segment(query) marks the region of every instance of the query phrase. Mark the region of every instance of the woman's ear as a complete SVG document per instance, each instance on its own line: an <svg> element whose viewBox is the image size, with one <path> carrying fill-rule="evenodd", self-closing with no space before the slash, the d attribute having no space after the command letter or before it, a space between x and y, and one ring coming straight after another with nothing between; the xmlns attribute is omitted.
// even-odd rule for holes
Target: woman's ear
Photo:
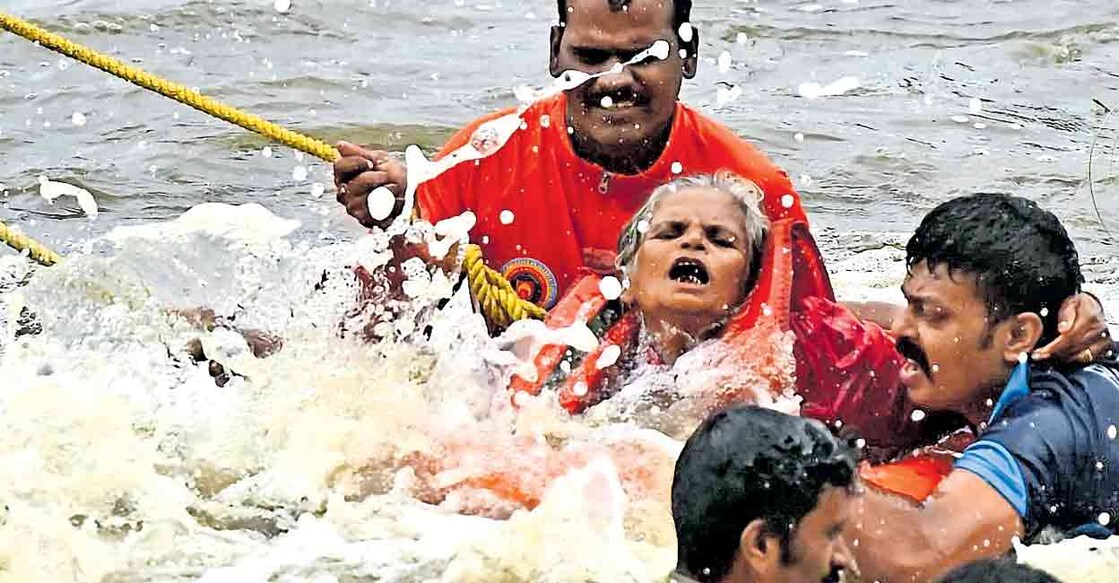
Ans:
<svg viewBox="0 0 1119 583"><path fill-rule="evenodd" d="M1009 338L1004 353L1004 359L1008 362L1018 362L1021 354L1030 354L1041 340L1044 332L1044 322L1038 314L1030 312L1015 315L1008 323L1010 327L1009 332Z"/></svg>

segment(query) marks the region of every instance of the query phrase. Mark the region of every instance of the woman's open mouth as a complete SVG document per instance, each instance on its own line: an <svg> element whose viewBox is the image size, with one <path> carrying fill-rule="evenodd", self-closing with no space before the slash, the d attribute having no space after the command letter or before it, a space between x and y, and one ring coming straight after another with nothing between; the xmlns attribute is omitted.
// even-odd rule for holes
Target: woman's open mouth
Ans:
<svg viewBox="0 0 1119 583"><path fill-rule="evenodd" d="M710 281L708 271L704 263L697 259L685 257L680 257L674 261L668 273L669 279L685 284L699 286L706 286Z"/></svg>

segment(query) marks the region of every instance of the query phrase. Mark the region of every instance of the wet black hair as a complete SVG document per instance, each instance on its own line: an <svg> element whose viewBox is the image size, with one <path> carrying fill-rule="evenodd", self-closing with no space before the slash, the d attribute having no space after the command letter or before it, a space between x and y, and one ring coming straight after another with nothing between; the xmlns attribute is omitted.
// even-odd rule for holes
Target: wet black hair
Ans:
<svg viewBox="0 0 1119 583"><path fill-rule="evenodd" d="M856 461L850 449L841 443L819 422L753 406L741 406L716 413L701 424L686 442L676 464L671 494L672 510L678 541L678 572L702 582L719 581L729 573L739 547L742 532L754 519L763 519L767 533L779 537L783 562L792 562L791 542L800 521L816 507L825 487L832 486L853 491Z"/></svg>
<svg viewBox="0 0 1119 583"><path fill-rule="evenodd" d="M673 7L673 27L679 35L679 28L683 23L690 22L690 14L692 6L692 0L671 0ZM558 16L559 21L562 25L566 23L568 14L567 8L568 0L557 0ZM608 3L612 11L620 11L630 4L632 0L602 0Z"/></svg>
<svg viewBox="0 0 1119 583"><path fill-rule="evenodd" d="M1013 559L987 559L978 561L956 568L941 578L938 583L1059 583L1059 580L1045 572L1025 565L1019 564Z"/></svg>
<svg viewBox="0 0 1119 583"><path fill-rule="evenodd" d="M957 271L975 275L993 325L1020 313L1033 312L1042 316L1045 325L1041 344L1057 337L1058 311L1064 299L1079 292L1083 279L1075 246L1057 217L1028 199L1002 194L977 194L954 199L939 205L925 217L906 247L908 270L925 261L930 270L945 264L950 273Z"/></svg>

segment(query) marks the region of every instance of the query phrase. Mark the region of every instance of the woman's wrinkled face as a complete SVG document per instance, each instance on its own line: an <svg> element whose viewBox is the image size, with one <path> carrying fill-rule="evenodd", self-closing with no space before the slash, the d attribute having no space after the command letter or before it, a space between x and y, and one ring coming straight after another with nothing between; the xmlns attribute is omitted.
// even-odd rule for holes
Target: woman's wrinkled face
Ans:
<svg viewBox="0 0 1119 583"><path fill-rule="evenodd" d="M698 336L726 319L744 299L746 281L750 272L752 250L745 230L746 216L732 196L711 188L688 188L669 195L660 202L650 219L644 239L636 254L628 276L630 281L625 299L640 309L647 323L663 323L677 328L694 336Z"/></svg>

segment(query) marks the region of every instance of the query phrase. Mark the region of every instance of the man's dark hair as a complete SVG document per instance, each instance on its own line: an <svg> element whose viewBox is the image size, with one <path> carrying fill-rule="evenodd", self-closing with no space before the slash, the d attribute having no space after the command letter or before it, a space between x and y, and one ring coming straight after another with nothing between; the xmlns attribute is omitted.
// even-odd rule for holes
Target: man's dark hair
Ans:
<svg viewBox="0 0 1119 583"><path fill-rule="evenodd" d="M671 0L673 7L673 27L678 33L680 25L686 22L690 22L690 14L692 6L692 0ZM568 13L567 8L568 0L557 0L558 16L560 24L566 24ZM620 11L630 4L632 0L601 0L607 2L613 11Z"/></svg>
<svg viewBox="0 0 1119 583"><path fill-rule="evenodd" d="M1057 579L1045 572L1028 566L1019 564L1011 559L988 559L978 561L956 568L940 579L938 583L1061 583Z"/></svg>
<svg viewBox="0 0 1119 583"><path fill-rule="evenodd" d="M908 269L926 261L930 270L945 264L950 272L961 271L976 276L979 289L987 305L992 325L1020 313L1033 312L1041 315L1045 324L1042 343L1056 337L1059 309L1064 299L1079 292L1083 279L1075 246L1056 216L1024 198L1002 194L977 194L951 200L938 206L925 217L906 247Z"/></svg>
<svg viewBox="0 0 1119 583"><path fill-rule="evenodd" d="M856 461L850 450L835 439L820 422L751 406L728 409L711 416L689 437L676 464L672 488L672 512L678 540L677 571L702 582L718 581L728 574L736 556L743 530L755 519L764 519L766 533L780 538L783 562L792 562L791 542L800 521L815 508L826 485L853 490Z"/></svg>

